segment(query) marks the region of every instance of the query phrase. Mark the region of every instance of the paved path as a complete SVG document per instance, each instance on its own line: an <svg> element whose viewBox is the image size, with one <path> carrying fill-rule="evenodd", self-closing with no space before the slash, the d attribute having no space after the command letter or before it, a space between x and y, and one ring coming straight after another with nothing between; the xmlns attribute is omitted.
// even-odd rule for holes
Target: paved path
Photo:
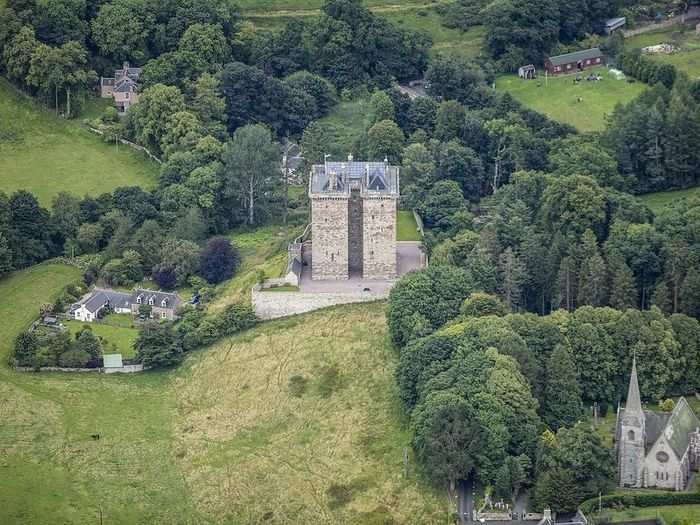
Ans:
<svg viewBox="0 0 700 525"><path fill-rule="evenodd" d="M460 481L458 487L458 512L461 525L464 525L473 521L474 509L474 496L473 477L468 480Z"/></svg>

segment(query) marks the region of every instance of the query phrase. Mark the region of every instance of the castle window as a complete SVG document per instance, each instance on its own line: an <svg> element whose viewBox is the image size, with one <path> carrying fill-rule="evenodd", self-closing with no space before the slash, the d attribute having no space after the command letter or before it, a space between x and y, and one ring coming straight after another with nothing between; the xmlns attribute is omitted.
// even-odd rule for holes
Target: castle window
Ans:
<svg viewBox="0 0 700 525"><path fill-rule="evenodd" d="M630 440L634 440L635 438L635 434L633 430L630 430L628 433L628 439Z"/></svg>
<svg viewBox="0 0 700 525"><path fill-rule="evenodd" d="M655 472L656 476L657 481L659 478L659 472L657 471Z"/></svg>
<svg viewBox="0 0 700 525"><path fill-rule="evenodd" d="M331 262L335 261L334 260L334 258L335 254L331 254Z"/></svg>

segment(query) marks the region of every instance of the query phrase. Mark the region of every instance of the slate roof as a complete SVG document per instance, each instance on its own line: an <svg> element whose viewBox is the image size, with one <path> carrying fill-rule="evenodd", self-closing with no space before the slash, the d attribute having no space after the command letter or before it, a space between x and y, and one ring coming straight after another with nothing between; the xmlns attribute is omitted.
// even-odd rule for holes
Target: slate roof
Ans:
<svg viewBox="0 0 700 525"><path fill-rule="evenodd" d="M352 187L357 186L364 191L383 193L398 193L398 167L390 165L384 162L359 162L350 161L346 162L328 162L324 164L313 166L310 189L312 193L348 193ZM331 173L336 175L336 191L331 191Z"/></svg>
<svg viewBox="0 0 700 525"><path fill-rule="evenodd" d="M119 292L113 290L101 289L95 289L89 298L85 301L84 306L90 313L95 313L101 309L105 304L109 303L114 308L130 308L131 298L131 294Z"/></svg>
<svg viewBox="0 0 700 525"><path fill-rule="evenodd" d="M128 92L135 91L136 87L136 83L131 79L127 77L118 80L115 85L114 92Z"/></svg>
<svg viewBox="0 0 700 525"><path fill-rule="evenodd" d="M135 289L131 296L132 303L145 304L150 304L149 299L153 298L153 306L162 308L162 301L166 300L166 308L170 308L175 309L179 305L181 301L178 295L174 293L163 292L143 289ZM141 297L141 303L138 303L138 298Z"/></svg>
<svg viewBox="0 0 700 525"><path fill-rule="evenodd" d="M603 57L603 54L599 48L591 48L591 49L550 57L549 60L553 66L559 66L571 63L575 63L589 59L593 59Z"/></svg>
<svg viewBox="0 0 700 525"><path fill-rule="evenodd" d="M626 18L624 17L617 17L613 18L607 19L605 24L607 28L612 28L612 27L624 25L626 22Z"/></svg>
<svg viewBox="0 0 700 525"><path fill-rule="evenodd" d="M697 430L700 425L700 423L685 399L681 398L676 405L670 416L667 424L663 432L664 436L680 460L687 450L689 445L689 434Z"/></svg>

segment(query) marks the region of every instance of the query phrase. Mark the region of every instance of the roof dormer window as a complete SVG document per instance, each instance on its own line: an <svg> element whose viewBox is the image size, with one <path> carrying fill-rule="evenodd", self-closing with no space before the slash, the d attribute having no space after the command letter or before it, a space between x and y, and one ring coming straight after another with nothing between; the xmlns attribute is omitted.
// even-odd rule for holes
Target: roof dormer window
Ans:
<svg viewBox="0 0 700 525"><path fill-rule="evenodd" d="M153 297L150 297L148 301L148 304L152 306L154 305L154 301Z"/></svg>
<svg viewBox="0 0 700 525"><path fill-rule="evenodd" d="M142 304L142 296L140 295L138 295L136 300L137 304Z"/></svg>
<svg viewBox="0 0 700 525"><path fill-rule="evenodd" d="M163 299L161 302L161 306L164 308L168 307L167 306L167 299Z"/></svg>

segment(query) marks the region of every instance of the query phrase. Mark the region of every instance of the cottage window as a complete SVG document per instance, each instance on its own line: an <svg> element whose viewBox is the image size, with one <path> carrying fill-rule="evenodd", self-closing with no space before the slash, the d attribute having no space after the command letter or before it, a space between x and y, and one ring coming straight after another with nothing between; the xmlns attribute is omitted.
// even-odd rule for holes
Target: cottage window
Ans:
<svg viewBox="0 0 700 525"><path fill-rule="evenodd" d="M595 59L596 63L600 63L601 62L601 58L597 58Z"/></svg>
<svg viewBox="0 0 700 525"><path fill-rule="evenodd" d="M572 69L572 64L567 64L566 68L568 69Z"/></svg>
<svg viewBox="0 0 700 525"><path fill-rule="evenodd" d="M556 66L555 69L556 72L560 72L561 71L561 67L560 66Z"/></svg>
<svg viewBox="0 0 700 525"><path fill-rule="evenodd" d="M164 312L161 312L161 319L166 319L167 315L166 317L166 312L162 311Z"/></svg>

